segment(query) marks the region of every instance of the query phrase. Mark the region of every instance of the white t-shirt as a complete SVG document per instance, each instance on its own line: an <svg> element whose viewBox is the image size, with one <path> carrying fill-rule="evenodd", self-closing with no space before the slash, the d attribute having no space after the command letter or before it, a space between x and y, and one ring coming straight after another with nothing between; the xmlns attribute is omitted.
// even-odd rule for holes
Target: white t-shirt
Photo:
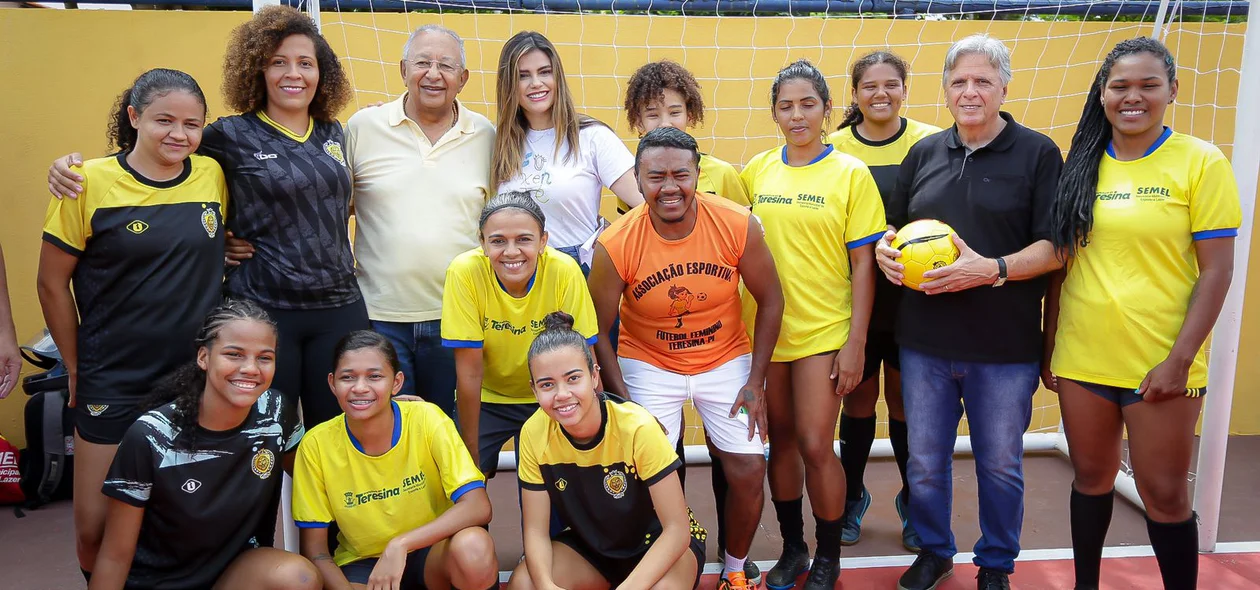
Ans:
<svg viewBox="0 0 1260 590"><path fill-rule="evenodd" d="M497 192L528 191L540 205L546 217L550 245L557 248L580 246L591 241L600 228L600 206L602 189L608 187L633 167L635 158L616 134L605 125L593 123L580 130L578 154L569 159L570 148L566 141L557 153L555 147L555 129L527 131L522 170L511 179L500 184Z"/></svg>

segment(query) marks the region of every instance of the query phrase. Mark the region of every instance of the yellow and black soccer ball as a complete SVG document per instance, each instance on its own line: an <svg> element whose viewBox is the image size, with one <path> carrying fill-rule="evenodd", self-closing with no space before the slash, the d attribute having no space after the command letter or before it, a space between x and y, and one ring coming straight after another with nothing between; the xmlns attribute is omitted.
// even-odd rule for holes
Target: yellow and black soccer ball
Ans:
<svg viewBox="0 0 1260 590"><path fill-rule="evenodd" d="M921 292L921 284L929 281L922 276L924 272L946 266L952 263L958 258L959 252L953 240L954 231L949 225L934 219L922 219L910 223L899 229L891 243L892 248L899 250L902 255L895 260L904 265L902 284Z"/></svg>

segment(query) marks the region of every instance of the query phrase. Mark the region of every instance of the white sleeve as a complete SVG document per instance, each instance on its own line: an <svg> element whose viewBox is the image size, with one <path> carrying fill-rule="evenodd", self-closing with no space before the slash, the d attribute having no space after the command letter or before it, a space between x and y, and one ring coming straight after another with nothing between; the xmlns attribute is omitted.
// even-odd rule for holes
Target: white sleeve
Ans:
<svg viewBox="0 0 1260 590"><path fill-rule="evenodd" d="M586 144L582 146L584 152L588 153L592 159L594 171L602 186L608 188L634 166L634 156L618 136L609 128L602 124L592 123L579 138Z"/></svg>

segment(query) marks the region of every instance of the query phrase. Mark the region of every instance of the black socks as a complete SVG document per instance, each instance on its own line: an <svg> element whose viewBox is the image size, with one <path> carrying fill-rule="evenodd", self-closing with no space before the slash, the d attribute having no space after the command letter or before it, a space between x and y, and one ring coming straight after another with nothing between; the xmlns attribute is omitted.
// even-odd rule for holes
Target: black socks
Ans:
<svg viewBox="0 0 1260 590"><path fill-rule="evenodd" d="M903 503L908 504L910 497L910 490L907 475L907 464L909 456L907 426L905 421L897 420L890 417L889 422L889 433L890 441L898 468L902 483L901 491Z"/></svg>
<svg viewBox="0 0 1260 590"><path fill-rule="evenodd" d="M846 494L846 501L855 501L862 499L864 484L864 473L874 439L876 427L876 417L854 418L842 413L840 419L841 463L845 473L847 489Z"/></svg>
<svg viewBox="0 0 1260 590"><path fill-rule="evenodd" d="M1072 487L1070 498L1070 514L1071 536L1074 559L1075 579L1077 588L1095 588L1099 586L1100 565L1105 539L1112 517L1114 502L1114 490L1101 495L1084 495Z"/></svg>
<svg viewBox="0 0 1260 590"><path fill-rule="evenodd" d="M1192 514L1191 519L1178 523L1157 523L1147 517L1146 522L1150 539L1160 570L1165 590L1195 590L1197 585L1198 565L1198 530L1197 515Z"/></svg>
<svg viewBox="0 0 1260 590"><path fill-rule="evenodd" d="M841 552L842 522L843 518L829 521L814 515L816 523L816 532L817 548L815 556L819 558L825 558L838 559Z"/></svg>
<svg viewBox="0 0 1260 590"><path fill-rule="evenodd" d="M795 545L801 547L805 547L803 524L803 497L792 500L781 501L772 500L780 527L780 531L783 538L784 547Z"/></svg>

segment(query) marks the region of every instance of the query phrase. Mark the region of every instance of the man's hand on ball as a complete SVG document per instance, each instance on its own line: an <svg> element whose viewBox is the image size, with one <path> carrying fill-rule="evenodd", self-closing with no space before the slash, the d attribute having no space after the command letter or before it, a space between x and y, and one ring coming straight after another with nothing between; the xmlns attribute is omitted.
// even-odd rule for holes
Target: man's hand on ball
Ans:
<svg viewBox="0 0 1260 590"><path fill-rule="evenodd" d="M956 292L981 286L991 286L997 277L998 269L996 260L981 256L969 247L962 238L955 234L953 240L959 251L959 255L955 262L942 268L930 270L923 273L924 279L932 279L921 285L923 291L930 295L949 292Z"/></svg>
<svg viewBox="0 0 1260 590"><path fill-rule="evenodd" d="M888 280L896 285L901 285L904 267L901 263L896 262L896 258L900 257L901 252L891 247L891 243L897 234L890 225L888 230L876 245L876 260L880 269Z"/></svg>

